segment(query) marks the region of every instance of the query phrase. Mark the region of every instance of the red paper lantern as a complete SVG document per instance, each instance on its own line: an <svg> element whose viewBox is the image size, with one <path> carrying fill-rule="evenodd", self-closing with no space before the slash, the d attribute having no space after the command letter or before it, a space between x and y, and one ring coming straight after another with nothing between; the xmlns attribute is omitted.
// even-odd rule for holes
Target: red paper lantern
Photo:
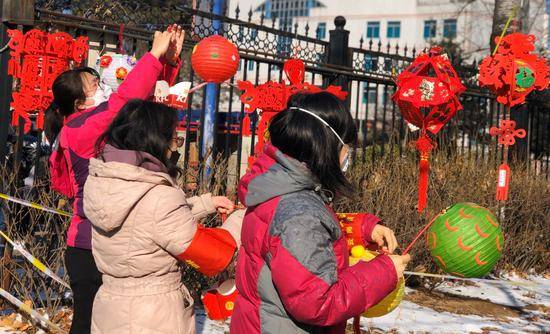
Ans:
<svg viewBox="0 0 550 334"><path fill-rule="evenodd" d="M420 154L418 194L418 211L422 212L426 205L429 167L429 156L431 151L435 146L427 132L437 134L462 106L457 96L466 90L449 60L440 47L434 47L426 54L421 54L397 77L397 91L392 97L399 107L404 119L421 130L420 139L416 143L416 147Z"/></svg>
<svg viewBox="0 0 550 334"><path fill-rule="evenodd" d="M202 40L194 47L191 58L192 67L199 77L206 82L215 83L221 83L229 79L235 75L238 69L240 59L237 47L225 38L218 35L213 35Z"/></svg>

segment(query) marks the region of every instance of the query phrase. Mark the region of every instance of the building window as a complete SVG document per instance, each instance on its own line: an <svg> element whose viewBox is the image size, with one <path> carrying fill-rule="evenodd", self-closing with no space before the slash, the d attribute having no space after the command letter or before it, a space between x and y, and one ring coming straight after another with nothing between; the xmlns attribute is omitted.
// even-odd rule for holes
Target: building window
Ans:
<svg viewBox="0 0 550 334"><path fill-rule="evenodd" d="M457 34L457 20L455 19L447 19L445 20L444 21L444 29L443 33L444 37L452 39L452 38L456 38Z"/></svg>
<svg viewBox="0 0 550 334"><path fill-rule="evenodd" d="M239 41L237 42L242 42L243 40L244 31L244 27L243 26L239 26L237 40Z"/></svg>
<svg viewBox="0 0 550 334"><path fill-rule="evenodd" d="M387 37L390 38L400 38L400 34L401 22L399 21L390 21L388 22L387 31Z"/></svg>
<svg viewBox="0 0 550 334"><path fill-rule="evenodd" d="M425 21L424 22L424 38L426 39L435 38L436 36L436 31L437 21L435 20L427 20Z"/></svg>
<svg viewBox="0 0 550 334"><path fill-rule="evenodd" d="M369 39L375 38L379 38L380 36L380 22L367 22L367 38L371 38Z"/></svg>
<svg viewBox="0 0 550 334"><path fill-rule="evenodd" d="M316 32L316 38L319 39L325 39L326 35L326 23L322 22L324 23L318 23L317 29Z"/></svg>
<svg viewBox="0 0 550 334"><path fill-rule="evenodd" d="M258 30L256 29L251 29L250 32L250 36L252 41L255 42L256 37L257 39L258 34Z"/></svg>
<svg viewBox="0 0 550 334"><path fill-rule="evenodd" d="M249 71L253 71L254 69L254 62L252 61L248 61L248 69Z"/></svg>

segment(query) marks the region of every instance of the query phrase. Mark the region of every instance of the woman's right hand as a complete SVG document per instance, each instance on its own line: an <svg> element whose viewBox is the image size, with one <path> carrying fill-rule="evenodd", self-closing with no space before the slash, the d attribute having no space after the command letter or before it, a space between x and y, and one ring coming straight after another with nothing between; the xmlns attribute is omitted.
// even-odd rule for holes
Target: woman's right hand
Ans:
<svg viewBox="0 0 550 334"><path fill-rule="evenodd" d="M158 31L154 32L153 44L150 53L158 59L165 55L169 48L173 33L167 30L162 32Z"/></svg>
<svg viewBox="0 0 550 334"><path fill-rule="evenodd" d="M396 270L397 276L399 278L401 278L404 274L405 269L410 260L411 260L411 256L408 254L404 255L388 255L392 261Z"/></svg>

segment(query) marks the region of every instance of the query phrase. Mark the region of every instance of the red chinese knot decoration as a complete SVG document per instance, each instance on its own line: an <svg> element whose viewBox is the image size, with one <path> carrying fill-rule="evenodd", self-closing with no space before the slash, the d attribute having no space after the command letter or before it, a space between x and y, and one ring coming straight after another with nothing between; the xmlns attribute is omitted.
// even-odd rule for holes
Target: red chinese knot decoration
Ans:
<svg viewBox="0 0 550 334"><path fill-rule="evenodd" d="M51 88L54 80L61 73L69 69L72 62L79 64L88 56L88 37L79 37L75 39L70 35L64 32L59 32L51 34L37 29L33 29L24 34L19 30L9 30L8 34L11 39L9 43L11 57L8 66L8 74L20 80L19 91L12 94L13 100L11 107L13 108L12 125L17 126L21 116L25 121L24 131L29 132L31 125L29 114L38 113L36 127L42 130L44 119L43 112L50 104L53 98L53 94Z"/></svg>
<svg viewBox="0 0 550 334"><path fill-rule="evenodd" d="M206 82L213 83L221 83L229 79L235 75L238 69L240 59L237 47L225 38L218 35L213 35L202 40L194 47L191 58L192 67L199 77Z"/></svg>
<svg viewBox="0 0 550 334"><path fill-rule="evenodd" d="M542 90L548 87L550 80L550 71L545 59L532 53L535 49L535 37L532 35L528 35L520 33L513 33L503 37L495 54L487 57L479 64L479 82L480 86L490 88L497 96L497 101L500 103L510 107L524 103L527 95L534 90ZM495 41L498 43L500 37L496 37Z"/></svg>
<svg viewBox="0 0 550 334"><path fill-rule="evenodd" d="M256 155L261 153L264 145L268 140L268 136L267 129L272 118L278 113L286 109L288 99L297 92L302 91L310 92L314 93L324 91L328 92L343 100L347 97L347 92L342 91L341 87L337 86L330 86L324 90L310 83L304 82L305 76L305 66L302 60L298 59L289 59L284 63L283 70L290 84L283 81L279 82L269 81L263 84L255 86L249 81L238 81L238 88L243 91L240 99L245 106L245 111L247 114L253 113L256 109L260 110L260 118L258 126L258 141L255 146L254 151ZM250 136L250 121L247 115L243 121L243 134ZM249 166L254 161L254 157L249 157Z"/></svg>
<svg viewBox="0 0 550 334"><path fill-rule="evenodd" d="M397 78L397 92L392 96L405 120L420 129L420 137L416 144L416 148L420 152L418 198L418 211L422 212L427 202L427 194L430 152L435 146L428 134L437 134L441 129L462 107L457 96L466 90L446 55L442 53L442 48L434 47L427 53L420 54Z"/></svg>
<svg viewBox="0 0 550 334"><path fill-rule="evenodd" d="M515 137L522 138L526 137L526 131L523 129L516 129L516 122L509 120L502 120L500 128L495 127L491 127L489 132L491 136L498 136L498 143L506 146L510 146L515 144Z"/></svg>

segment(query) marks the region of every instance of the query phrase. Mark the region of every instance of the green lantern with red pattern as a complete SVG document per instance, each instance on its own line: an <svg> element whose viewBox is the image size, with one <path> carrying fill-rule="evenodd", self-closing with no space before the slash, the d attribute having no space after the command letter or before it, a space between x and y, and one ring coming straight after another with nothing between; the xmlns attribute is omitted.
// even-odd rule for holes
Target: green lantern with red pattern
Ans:
<svg viewBox="0 0 550 334"><path fill-rule="evenodd" d="M457 203L436 216L426 235L426 242L433 260L444 272L461 277L483 277L491 271L501 256L504 245L504 238L501 228L497 219L489 210L474 203Z"/></svg>

